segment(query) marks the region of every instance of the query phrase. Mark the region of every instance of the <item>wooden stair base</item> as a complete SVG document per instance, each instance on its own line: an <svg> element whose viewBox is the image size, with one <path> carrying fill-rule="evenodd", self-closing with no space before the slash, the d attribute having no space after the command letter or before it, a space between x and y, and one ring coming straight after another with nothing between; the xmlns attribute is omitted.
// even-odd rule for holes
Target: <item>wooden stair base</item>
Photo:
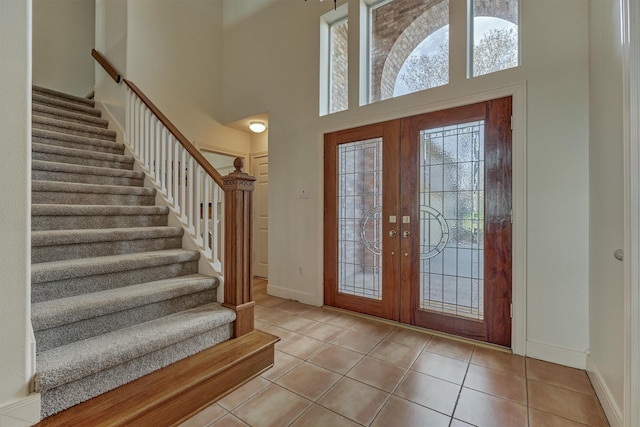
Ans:
<svg viewBox="0 0 640 427"><path fill-rule="evenodd" d="M244 336L224 342L138 379L45 419L36 425L41 427L80 425L93 426L169 426L179 424L227 394L273 366L274 360L274 345L280 338L258 330L254 330Z"/></svg>

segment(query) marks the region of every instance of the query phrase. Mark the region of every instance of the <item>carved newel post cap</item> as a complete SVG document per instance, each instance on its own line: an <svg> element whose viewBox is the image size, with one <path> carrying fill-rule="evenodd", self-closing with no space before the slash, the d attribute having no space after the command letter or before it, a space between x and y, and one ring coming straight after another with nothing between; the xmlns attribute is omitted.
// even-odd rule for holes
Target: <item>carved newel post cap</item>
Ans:
<svg viewBox="0 0 640 427"><path fill-rule="evenodd" d="M236 157L234 161L235 172L233 173L242 173L242 170L244 166L244 162L242 158L240 157Z"/></svg>

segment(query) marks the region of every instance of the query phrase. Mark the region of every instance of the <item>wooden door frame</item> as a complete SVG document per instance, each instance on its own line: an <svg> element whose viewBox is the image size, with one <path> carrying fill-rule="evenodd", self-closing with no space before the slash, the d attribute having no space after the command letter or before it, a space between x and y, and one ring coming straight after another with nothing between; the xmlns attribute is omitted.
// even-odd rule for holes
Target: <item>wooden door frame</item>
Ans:
<svg viewBox="0 0 640 427"><path fill-rule="evenodd" d="M511 349L514 354L521 355L526 355L527 340L527 227L527 165L526 161L527 145L527 83L524 81L517 84L502 87L487 91L422 105L388 113L371 116L361 117L355 120L344 122L331 122L318 132L318 144L324 146L324 134L377 122L443 110L504 97L512 96L513 125L512 142L512 196L513 208L512 285L512 302L513 308ZM324 293L323 281L319 281L319 292Z"/></svg>
<svg viewBox="0 0 640 427"><path fill-rule="evenodd" d="M269 155L268 151L261 151L259 152L251 153L249 160L250 160L250 164L248 169L251 173L253 175L255 164L256 166L257 159L264 157L268 157ZM258 233L256 233L255 224L257 224L257 220L258 210L255 205L255 189L254 192L254 208L253 210L254 216L252 219L254 226L253 234L254 238L253 247L254 247L252 255L257 260L257 256L255 256L255 249L257 246L257 239ZM255 268L254 270L254 277L255 275ZM268 240L267 242L266 242L268 247ZM261 275L256 277L262 277ZM247 168L244 169L247 170ZM268 224L267 227L268 230ZM267 263L268 266L268 260Z"/></svg>

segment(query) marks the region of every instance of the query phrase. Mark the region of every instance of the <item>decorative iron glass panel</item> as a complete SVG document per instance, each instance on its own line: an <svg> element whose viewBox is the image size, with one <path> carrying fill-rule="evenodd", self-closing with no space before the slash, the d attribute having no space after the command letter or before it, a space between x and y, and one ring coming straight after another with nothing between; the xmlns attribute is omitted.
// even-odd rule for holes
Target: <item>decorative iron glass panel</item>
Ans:
<svg viewBox="0 0 640 427"><path fill-rule="evenodd" d="M425 130L421 131L420 139L419 190L420 212L420 300L422 309L478 319L483 319L484 212L484 121L467 123Z"/></svg>
<svg viewBox="0 0 640 427"><path fill-rule="evenodd" d="M338 292L380 300L381 296L382 248L382 219L381 215L382 197L382 138L342 144L338 146Z"/></svg>

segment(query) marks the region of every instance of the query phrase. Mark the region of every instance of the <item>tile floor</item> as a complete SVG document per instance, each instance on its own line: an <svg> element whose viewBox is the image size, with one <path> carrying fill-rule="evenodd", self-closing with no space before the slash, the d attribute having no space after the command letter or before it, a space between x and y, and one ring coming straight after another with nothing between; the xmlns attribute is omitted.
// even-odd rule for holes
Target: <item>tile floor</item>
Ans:
<svg viewBox="0 0 640 427"><path fill-rule="evenodd" d="M585 372L470 344L273 297L266 295L266 281L254 284L254 298L256 302L256 328L269 332L282 338L276 346L274 367L183 423L181 427L205 426L336 427L358 426L389 427L433 426L454 427L484 426L491 427L558 427L609 426Z"/></svg>

